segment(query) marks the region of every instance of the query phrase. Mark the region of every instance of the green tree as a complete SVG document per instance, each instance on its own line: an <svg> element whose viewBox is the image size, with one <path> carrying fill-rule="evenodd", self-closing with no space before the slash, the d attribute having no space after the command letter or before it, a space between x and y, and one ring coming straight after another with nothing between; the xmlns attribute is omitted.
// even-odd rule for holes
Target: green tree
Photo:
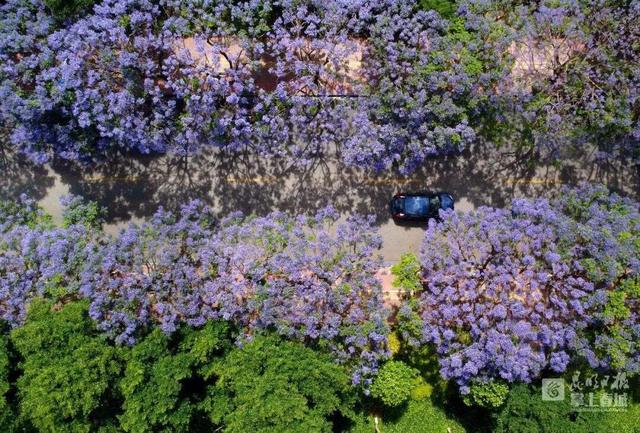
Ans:
<svg viewBox="0 0 640 433"><path fill-rule="evenodd" d="M391 267L391 271L394 276L393 286L404 289L412 293L423 290L422 282L420 278L420 274L421 268L420 263L416 255L411 253L406 253L401 256L400 261Z"/></svg>
<svg viewBox="0 0 640 433"><path fill-rule="evenodd" d="M582 412L578 412L571 406L568 397L561 401L542 401L540 388L531 385L519 384L512 388L501 411L497 417L496 433L554 433L561 432L584 433L593 432L593 424L601 418L601 414Z"/></svg>
<svg viewBox="0 0 640 433"><path fill-rule="evenodd" d="M419 372L401 361L389 361L382 366L378 374L371 387L371 395L379 400L387 406L392 407L398 406L407 401L411 394L412 389L418 384Z"/></svg>
<svg viewBox="0 0 640 433"><path fill-rule="evenodd" d="M0 332L0 431L9 431L13 416L11 409L7 400L7 394L10 388L9 379L10 363L8 349L8 340L6 335Z"/></svg>
<svg viewBox="0 0 640 433"><path fill-rule="evenodd" d="M434 10L439 13L442 17L446 18L450 18L454 16L457 9L457 5L456 1L450 0L420 0L419 2L420 8L427 11Z"/></svg>
<svg viewBox="0 0 640 433"><path fill-rule="evenodd" d="M88 314L88 302L74 302L61 307L37 298L31 304L26 323L11 332L11 341L22 359L19 366L22 372L17 382L20 412L41 432L73 432L112 431L115 421L111 407L117 407L118 397L112 393L121 371L121 363L117 349L98 334Z"/></svg>
<svg viewBox="0 0 640 433"><path fill-rule="evenodd" d="M78 15L87 11L96 3L96 0L43 0L53 17L62 20L77 17Z"/></svg>
<svg viewBox="0 0 640 433"><path fill-rule="evenodd" d="M131 349L126 357L127 362L124 378L119 385L124 398L123 413L120 417L121 425L125 431L134 433L159 432L197 432L205 415L198 406L205 395L206 384L199 373L203 366L207 366L222 355L231 345L228 326L221 322L209 322L201 329L185 328L170 337L163 334L160 329L156 329Z"/></svg>
<svg viewBox="0 0 640 433"><path fill-rule="evenodd" d="M425 399L417 401L410 400L406 406L399 409L389 411L377 415L379 431L385 433L464 433L467 431L462 424L436 404L435 406L430 399ZM375 421L373 415L367 415L360 418L349 431L349 433L371 433L375 432ZM468 429L469 432L477 430Z"/></svg>
<svg viewBox="0 0 640 433"><path fill-rule="evenodd" d="M66 205L63 211L63 226L66 227L77 224L82 224L90 228L100 229L104 222L104 218L105 210L98 205L97 203L92 201L86 202L80 197L76 196L66 196L64 202Z"/></svg>
<svg viewBox="0 0 640 433"><path fill-rule="evenodd" d="M282 341L275 337L257 336L244 347L233 350L227 357L211 366L207 376L216 376L218 380L209 397L208 408L211 417L215 422L224 424L226 433L332 432L331 416L338 414L351 416L352 392L349 376L343 368L335 363L331 356L313 350L295 342Z"/></svg>
<svg viewBox="0 0 640 433"><path fill-rule="evenodd" d="M470 392L466 395L463 398L464 403L469 406L477 406L491 409L500 407L505 401L509 393L509 388L507 384L499 381L493 381L493 380L486 383L472 383L470 387Z"/></svg>

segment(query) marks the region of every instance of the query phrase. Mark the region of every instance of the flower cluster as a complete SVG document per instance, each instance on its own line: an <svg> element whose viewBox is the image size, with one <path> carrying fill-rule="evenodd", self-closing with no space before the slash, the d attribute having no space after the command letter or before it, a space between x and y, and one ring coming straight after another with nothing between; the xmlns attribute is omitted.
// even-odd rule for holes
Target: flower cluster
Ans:
<svg viewBox="0 0 640 433"><path fill-rule="evenodd" d="M629 155L638 162L640 156L639 89L640 79L640 1L622 2L603 0L576 1L570 0L515 3L498 0L486 2L468 2L463 8L479 26L504 35L511 66L496 89L495 103L499 110L499 119L505 127L499 129L503 140L518 140L533 146L546 155L554 155L568 145L597 144L602 155Z"/></svg>
<svg viewBox="0 0 640 433"><path fill-rule="evenodd" d="M441 223L432 222L427 229L421 254L424 290L418 301L404 305L401 317L410 315L412 307L422 320L421 342L435 345L444 378L454 378L466 393L471 382L498 379L514 382L530 382L547 369L564 372L572 360L584 359L594 368L625 368L636 372L640 366L640 317L638 313L640 262L640 214L638 204L609 193L605 188L584 186L575 190L567 189L559 199L515 199L510 210L483 208L467 214L443 213Z"/></svg>
<svg viewBox="0 0 640 433"><path fill-rule="evenodd" d="M222 319L233 323L246 339L262 330L273 330L285 337L331 349L339 362L357 362L354 381L368 380L381 358L387 356L386 344L387 326L380 285L374 274L381 264L374 254L381 242L368 219L356 216L338 224L336 212L329 208L312 217L274 213L267 216L246 218L234 214L217 222L208 208L197 200L182 207L178 215L160 209L144 226L132 225L115 237L106 236L94 225L77 222L60 229L49 224L5 224L0 241L0 318L15 326L23 322L29 301L36 296L49 298L63 303L68 299L81 298L90 300L89 313L99 329L121 344L132 344L151 327L158 326L166 333L172 333L182 324L199 328L209 320ZM13 221L9 216L1 215L0 221Z"/></svg>
<svg viewBox="0 0 640 433"><path fill-rule="evenodd" d="M337 146L347 164L384 169L396 164L408 173L429 155L459 151L476 136L473 127L488 88L496 77L487 72L491 68L479 60L480 46L471 47L466 41L474 36L465 29L463 18L451 25L433 12L418 11L413 1L363 0L352 2L231 1L103 0L91 12L59 29L39 1L10 0L2 7L6 15L0 22L0 57L5 65L0 73L0 94L5 101L2 116L12 127L12 143L39 162L53 154L68 159L92 160L120 152L193 152L204 146L215 146L231 152L250 151L260 155L290 158L295 164L303 164Z"/></svg>

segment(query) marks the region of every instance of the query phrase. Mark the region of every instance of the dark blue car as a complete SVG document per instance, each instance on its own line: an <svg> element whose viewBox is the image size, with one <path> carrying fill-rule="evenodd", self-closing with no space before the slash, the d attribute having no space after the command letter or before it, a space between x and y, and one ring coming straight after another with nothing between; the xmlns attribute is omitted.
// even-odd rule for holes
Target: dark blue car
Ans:
<svg viewBox="0 0 640 433"><path fill-rule="evenodd" d="M433 193L427 192L414 192L412 193L399 193L394 196L390 203L390 209L393 219L397 221L427 221L433 218L438 218L440 209L454 209L454 200L451 194L444 192Z"/></svg>

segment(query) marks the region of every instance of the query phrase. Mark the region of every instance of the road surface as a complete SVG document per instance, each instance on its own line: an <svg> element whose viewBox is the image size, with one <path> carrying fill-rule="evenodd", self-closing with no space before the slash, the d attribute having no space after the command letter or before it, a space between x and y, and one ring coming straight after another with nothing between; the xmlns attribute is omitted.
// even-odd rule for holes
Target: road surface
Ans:
<svg viewBox="0 0 640 433"><path fill-rule="evenodd" d="M84 168L59 162L43 167L36 167L20 157L0 149L0 197L7 200L25 193L38 200L47 212L60 219L60 196L71 193L96 201L107 210L107 230L113 232L132 221L139 222L151 215L158 207L173 208L192 198L202 199L222 215L235 210L262 215L274 210L293 212L312 212L331 203L345 216L354 213L374 214L383 239L382 255L385 261L396 261L403 252L420 250L423 227L395 225L388 215L388 200L396 191L421 189L444 190L454 194L457 210L468 211L483 205L500 207L506 205L513 197L558 194L563 184L573 185L582 181L603 183L619 192L640 200L640 178L637 167L630 167L621 162L595 163L592 155L587 152L565 158L561 163L521 162L510 152L496 150L489 146L478 146L460 156L430 159L415 175L406 177L390 172L379 174L343 166L333 157L316 160L314 164L303 169L287 167L284 163L244 156L224 157L214 152L190 158L170 156L124 158L119 162Z"/></svg>

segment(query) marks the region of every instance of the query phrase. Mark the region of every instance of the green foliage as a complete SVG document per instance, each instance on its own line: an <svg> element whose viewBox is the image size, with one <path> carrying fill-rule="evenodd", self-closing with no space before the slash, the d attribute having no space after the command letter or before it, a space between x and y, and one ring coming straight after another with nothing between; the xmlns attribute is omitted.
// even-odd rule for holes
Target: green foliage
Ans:
<svg viewBox="0 0 640 433"><path fill-rule="evenodd" d="M95 202L85 202L77 198L72 198L68 203L63 212L63 226L66 227L77 224L82 224L90 228L101 228L104 221L104 210Z"/></svg>
<svg viewBox="0 0 640 433"><path fill-rule="evenodd" d="M416 255L412 253L406 253L401 256L400 261L391 267L391 271L395 278L392 283L396 287L405 289L411 292L421 291L423 287L420 277L420 264Z"/></svg>
<svg viewBox="0 0 640 433"><path fill-rule="evenodd" d="M69 18L73 18L84 12L88 11L96 2L96 0L43 0L53 17L61 20Z"/></svg>
<svg viewBox="0 0 640 433"><path fill-rule="evenodd" d="M466 430L458 421L446 414L444 410L437 406L433 405L429 399L415 401L409 401L406 407L399 414L393 411L383 413L379 418L379 431L383 433L447 433L449 428L452 433L464 433ZM349 432L352 433L373 433L375 427L374 416L362 416Z"/></svg>
<svg viewBox="0 0 640 433"><path fill-rule="evenodd" d="M602 419L594 425L594 432L599 433L608 433L612 432L619 433L640 433L640 404L636 403L637 404L632 404L625 410L617 412L607 412L602 415Z"/></svg>
<svg viewBox="0 0 640 433"><path fill-rule="evenodd" d="M422 335L423 323L418 311L419 305L417 298L410 298L408 302L399 309L396 316L397 322L396 327L397 333L399 333L404 341L412 345L419 346L418 342L420 341Z"/></svg>
<svg viewBox="0 0 640 433"><path fill-rule="evenodd" d="M11 226L16 225L23 225L32 228L39 226L48 227L52 227L53 225L51 216L47 214L38 206L34 202L22 200L18 201L10 200L0 200L0 227L6 224Z"/></svg>
<svg viewBox="0 0 640 433"><path fill-rule="evenodd" d="M638 343L629 335L633 335L630 329L632 309L636 309L640 302L640 277L635 276L623 279L613 290L607 292L607 299L601 316L602 320L601 325L595 330L607 344L596 344L597 353L604 358L608 358L613 369L624 369L638 350Z"/></svg>
<svg viewBox="0 0 640 433"><path fill-rule="evenodd" d="M542 401L540 388L529 385L519 384L513 387L501 411L498 415L495 433L555 433L559 432L586 433L592 433L593 422L599 419L599 414L584 412L578 412L571 406L568 397L563 401Z"/></svg>
<svg viewBox="0 0 640 433"><path fill-rule="evenodd" d="M81 432L96 431L101 427L105 429L115 421L112 413L105 409L116 402L117 397L111 394L121 370L118 351L98 335L88 315L88 302L76 302L60 307L43 300L35 300L31 305L25 325L12 331L10 339L23 360L20 364L22 375L17 382L20 399L19 405L22 416L29 419L40 432Z"/></svg>
<svg viewBox="0 0 640 433"><path fill-rule="evenodd" d="M416 386L419 373L416 369L410 367L401 361L389 361L382 366L371 387L371 395L379 400L387 406L392 407L398 406L407 401L411 394L412 389Z"/></svg>
<svg viewBox="0 0 640 433"><path fill-rule="evenodd" d="M509 393L509 387L504 383L496 381L492 381L485 383L475 383L471 384L469 394L465 395L463 398L464 403L469 406L477 406L491 409L499 407L503 405Z"/></svg>
<svg viewBox="0 0 640 433"><path fill-rule="evenodd" d="M457 2L450 0L420 0L419 2L420 8L427 11L434 10L438 12L442 17L446 18L450 18L454 16L456 12L457 8Z"/></svg>
<svg viewBox="0 0 640 433"><path fill-rule="evenodd" d="M258 336L242 348L235 349L225 358L214 365L207 376L218 376L215 392L210 393L208 404L209 414L214 422L224 424L227 433L332 432L332 423L328 418L335 414L349 415L352 402L352 393L349 376L341 366L336 365L331 356L317 352L298 343L282 341L274 337Z"/></svg>
<svg viewBox="0 0 640 433"><path fill-rule="evenodd" d="M231 344L228 325L220 322L209 322L204 328L197 330L187 328L168 338L159 328L155 330L130 350L126 357L127 364L124 377L119 386L124 398L123 414L119 417L123 430L134 433L157 432L188 432L195 431L194 424L204 415L198 412L206 385L199 374L200 369L220 356Z"/></svg>
<svg viewBox="0 0 640 433"><path fill-rule="evenodd" d="M0 333L0 431L8 431L12 420L12 416L11 409L7 400L7 394L10 388L9 379L9 375L10 363L8 349L8 340L5 334Z"/></svg>

